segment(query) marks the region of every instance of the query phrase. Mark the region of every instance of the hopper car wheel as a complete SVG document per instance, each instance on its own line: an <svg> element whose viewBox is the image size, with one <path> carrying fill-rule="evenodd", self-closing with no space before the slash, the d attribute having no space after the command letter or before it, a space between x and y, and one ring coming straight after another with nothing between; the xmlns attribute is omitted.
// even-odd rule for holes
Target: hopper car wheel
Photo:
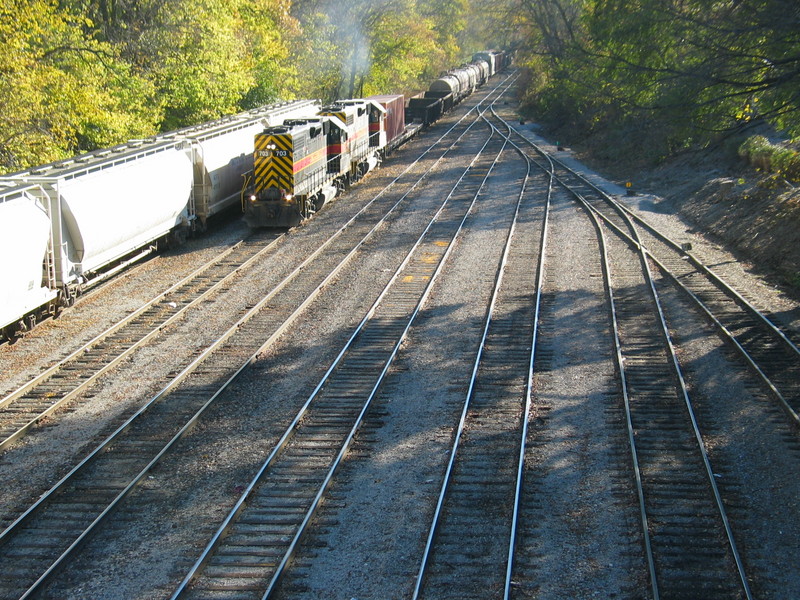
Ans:
<svg viewBox="0 0 800 600"><path fill-rule="evenodd" d="M72 307L75 302L77 294L73 294L71 290L65 287L63 292L62 299L63 297L62 303L64 307Z"/></svg>
<svg viewBox="0 0 800 600"><path fill-rule="evenodd" d="M169 232L164 240L164 249L171 249L180 247L187 241L187 230L183 227L177 227ZM205 224L200 224L198 227L198 231L202 233L206 230Z"/></svg>
<svg viewBox="0 0 800 600"><path fill-rule="evenodd" d="M22 321L7 326L2 329L0 340L4 339L8 341L9 344L13 344L21 337L20 328L22 325Z"/></svg>

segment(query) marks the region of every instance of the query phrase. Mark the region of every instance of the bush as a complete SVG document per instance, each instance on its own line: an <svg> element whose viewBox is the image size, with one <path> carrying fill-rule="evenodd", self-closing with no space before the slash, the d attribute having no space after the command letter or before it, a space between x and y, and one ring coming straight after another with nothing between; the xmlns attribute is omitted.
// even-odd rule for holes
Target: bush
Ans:
<svg viewBox="0 0 800 600"><path fill-rule="evenodd" d="M790 147L772 143L763 136L757 135L749 138L739 147L739 155L757 168L769 173L775 173L791 181L800 181L800 152Z"/></svg>

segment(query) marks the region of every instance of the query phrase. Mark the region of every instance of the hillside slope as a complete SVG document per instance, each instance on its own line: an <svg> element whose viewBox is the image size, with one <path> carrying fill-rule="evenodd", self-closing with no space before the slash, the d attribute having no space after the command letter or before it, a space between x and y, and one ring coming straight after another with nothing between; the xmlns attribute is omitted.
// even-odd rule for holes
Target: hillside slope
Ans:
<svg viewBox="0 0 800 600"><path fill-rule="evenodd" d="M657 194L700 229L717 238L743 259L753 262L758 271L772 272L792 287L800 296L800 187L785 180L758 171L740 161L731 161L714 154L691 153L676 159L656 169L639 171L633 178L639 191Z"/></svg>

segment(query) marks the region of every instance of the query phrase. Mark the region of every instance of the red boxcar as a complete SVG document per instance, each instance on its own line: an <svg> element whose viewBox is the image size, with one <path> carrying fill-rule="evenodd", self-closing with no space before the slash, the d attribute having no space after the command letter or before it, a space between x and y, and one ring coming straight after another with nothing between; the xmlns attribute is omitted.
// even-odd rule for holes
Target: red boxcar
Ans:
<svg viewBox="0 0 800 600"><path fill-rule="evenodd" d="M405 121L405 99L403 95L377 95L366 98L380 104L386 110L386 114L384 118L387 137L386 141L387 145L391 145L391 142L403 134L406 128ZM379 125L375 124L376 128Z"/></svg>

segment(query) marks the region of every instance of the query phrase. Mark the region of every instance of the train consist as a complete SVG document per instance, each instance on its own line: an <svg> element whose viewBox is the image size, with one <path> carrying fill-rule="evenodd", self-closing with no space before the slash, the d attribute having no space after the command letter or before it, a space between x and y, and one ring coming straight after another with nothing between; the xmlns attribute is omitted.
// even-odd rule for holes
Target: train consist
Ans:
<svg viewBox="0 0 800 600"><path fill-rule="evenodd" d="M240 205L250 226L292 226L313 215L322 205L374 168L386 153L409 138L420 126L430 124L506 64L504 53L490 52L477 54L472 63L441 76L431 86L427 100L438 108L426 111L421 119L413 101L406 108L404 96L377 96L322 106L313 100L276 104L197 126L102 150L0 177L0 333L0 339L11 339L72 304L83 291L156 249L160 243L181 238L188 232L206 229L210 218Z"/></svg>
<svg viewBox="0 0 800 600"><path fill-rule="evenodd" d="M404 96L399 95L340 101L301 118L285 120L282 125L267 128L255 137L254 172L248 178L244 219L252 227L268 226L291 227L310 217L326 203L375 168L386 153L404 141L412 132L405 125Z"/></svg>
<svg viewBox="0 0 800 600"><path fill-rule="evenodd" d="M404 110L404 96L375 96L363 99L347 100L313 111L303 118L287 120L281 125L268 128L256 136L254 170L248 177L245 207L245 219L250 226L294 226L311 216L341 191L360 179L376 166L384 154L404 141L419 125L429 125L475 90L506 65L506 53L490 51L476 54L471 63L442 74L421 97L412 98Z"/></svg>
<svg viewBox="0 0 800 600"><path fill-rule="evenodd" d="M18 333L32 328L39 319L56 314L61 308L71 306L79 293L154 250L159 242L181 237L188 231L206 228L209 219L241 202L242 173L253 169L252 138L266 127L319 107L317 102L301 101L270 106L198 126L98 151L0 177L0 339L11 339Z"/></svg>

